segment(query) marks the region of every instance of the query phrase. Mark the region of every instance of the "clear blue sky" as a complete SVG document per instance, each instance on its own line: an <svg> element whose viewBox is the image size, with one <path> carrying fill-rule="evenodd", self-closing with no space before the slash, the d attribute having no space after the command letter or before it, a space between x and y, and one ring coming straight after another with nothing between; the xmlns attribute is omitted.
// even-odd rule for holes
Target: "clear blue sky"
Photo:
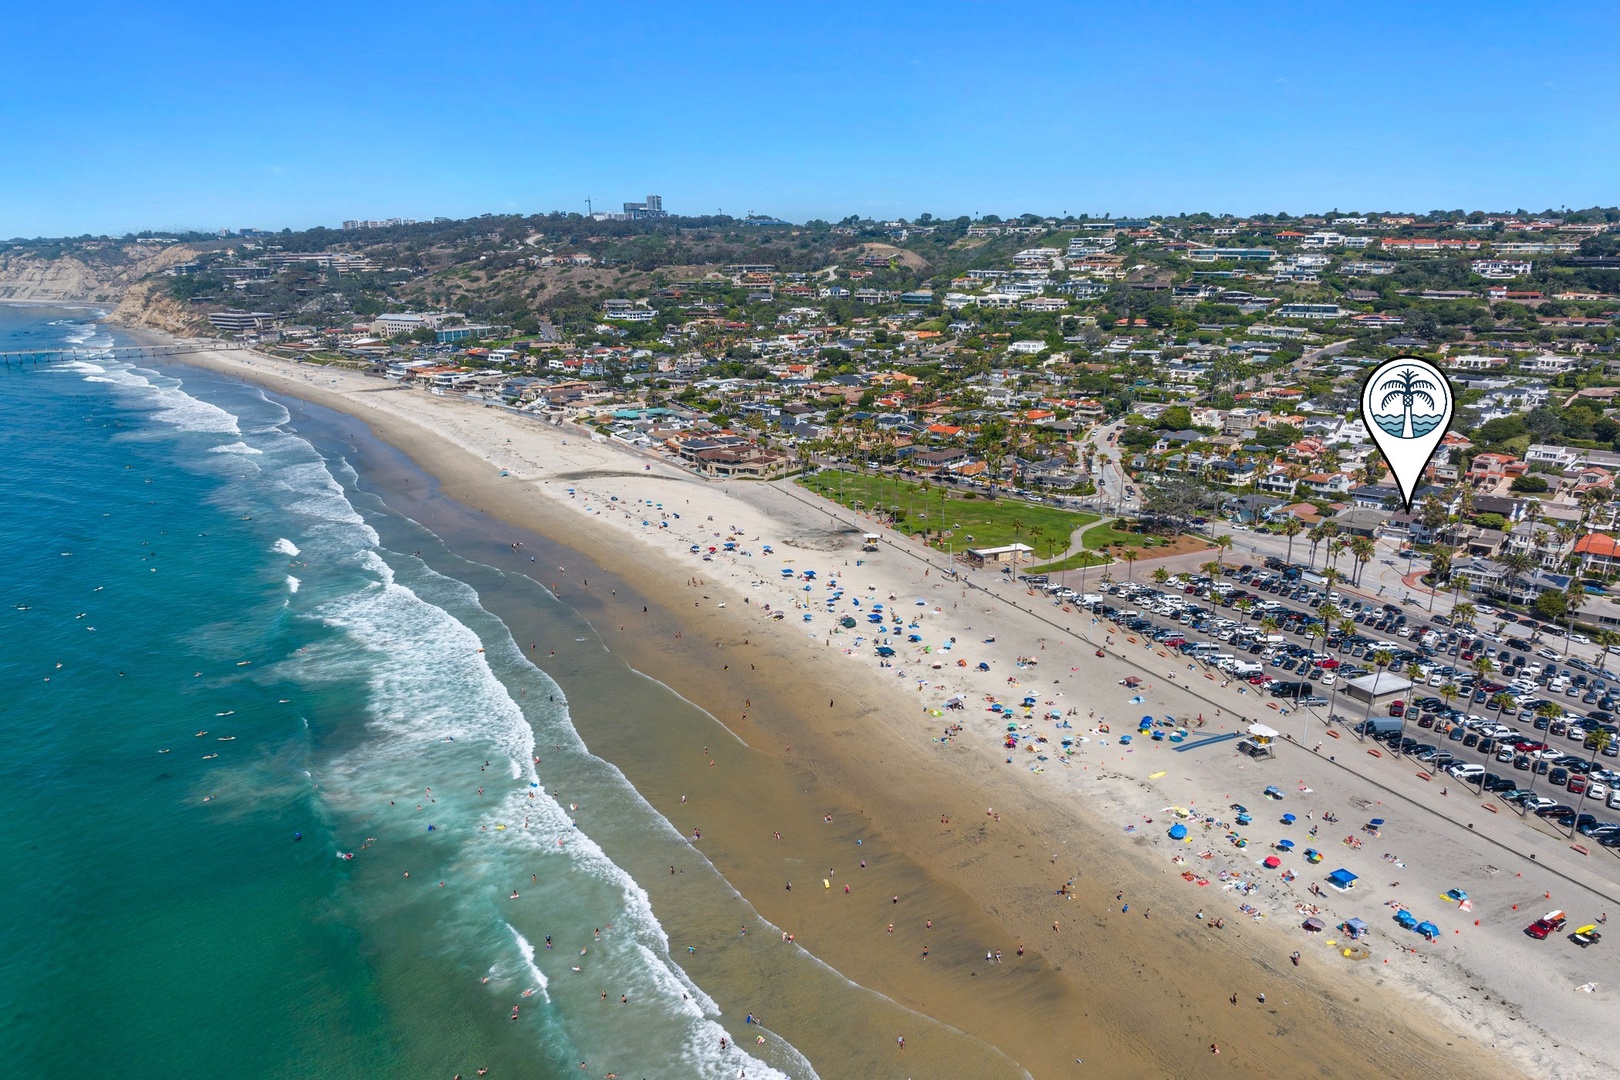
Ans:
<svg viewBox="0 0 1620 1080"><path fill-rule="evenodd" d="M1620 4L1244 4L972 2L666 3L91 3L11 6L0 74L0 236L60 235L157 227L304 227L354 217L465 215L609 207L659 192L672 212L767 212L789 218L980 213L1140 213L1403 209L1526 209L1620 203L1620 83L1615 78Z"/></svg>

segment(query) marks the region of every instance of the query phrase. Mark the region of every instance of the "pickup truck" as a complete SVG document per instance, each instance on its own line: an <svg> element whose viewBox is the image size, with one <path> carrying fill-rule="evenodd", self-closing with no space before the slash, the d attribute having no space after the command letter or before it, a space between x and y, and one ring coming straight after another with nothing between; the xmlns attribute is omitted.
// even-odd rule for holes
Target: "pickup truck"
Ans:
<svg viewBox="0 0 1620 1080"><path fill-rule="evenodd" d="M1565 913L1560 910L1555 910L1549 912L1541 918L1536 920L1527 927L1525 932L1534 939L1544 940L1551 935L1561 931L1566 924L1567 920Z"/></svg>

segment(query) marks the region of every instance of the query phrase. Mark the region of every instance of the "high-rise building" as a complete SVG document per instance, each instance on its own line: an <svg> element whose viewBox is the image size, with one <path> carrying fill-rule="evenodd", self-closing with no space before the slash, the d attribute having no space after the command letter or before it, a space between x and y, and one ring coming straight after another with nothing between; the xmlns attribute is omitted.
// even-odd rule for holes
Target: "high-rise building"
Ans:
<svg viewBox="0 0 1620 1080"><path fill-rule="evenodd" d="M628 219L634 220L667 216L662 206L662 199L660 195L648 195L645 202L636 203L628 202L623 204L624 214Z"/></svg>

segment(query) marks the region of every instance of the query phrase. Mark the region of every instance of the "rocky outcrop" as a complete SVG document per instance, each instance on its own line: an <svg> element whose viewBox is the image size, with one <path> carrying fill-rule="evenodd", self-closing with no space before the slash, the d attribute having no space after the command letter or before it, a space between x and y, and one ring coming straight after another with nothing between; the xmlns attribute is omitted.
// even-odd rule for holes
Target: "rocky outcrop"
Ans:
<svg viewBox="0 0 1620 1080"><path fill-rule="evenodd" d="M172 298L163 287L164 279L158 278L136 283L128 288L108 318L111 322L128 327L157 329L177 336L209 335L213 332L204 313Z"/></svg>

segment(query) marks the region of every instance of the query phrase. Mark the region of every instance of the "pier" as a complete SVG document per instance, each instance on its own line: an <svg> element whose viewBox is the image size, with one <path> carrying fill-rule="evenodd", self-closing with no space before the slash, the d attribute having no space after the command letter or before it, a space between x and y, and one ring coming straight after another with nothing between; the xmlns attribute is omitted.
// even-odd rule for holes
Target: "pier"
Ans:
<svg viewBox="0 0 1620 1080"><path fill-rule="evenodd" d="M81 360L92 362L99 360L113 360L132 362L209 351L239 350L247 347L237 342L210 340L147 346L133 346L87 349L81 348L0 352L0 360L6 371L22 371L70 360Z"/></svg>

